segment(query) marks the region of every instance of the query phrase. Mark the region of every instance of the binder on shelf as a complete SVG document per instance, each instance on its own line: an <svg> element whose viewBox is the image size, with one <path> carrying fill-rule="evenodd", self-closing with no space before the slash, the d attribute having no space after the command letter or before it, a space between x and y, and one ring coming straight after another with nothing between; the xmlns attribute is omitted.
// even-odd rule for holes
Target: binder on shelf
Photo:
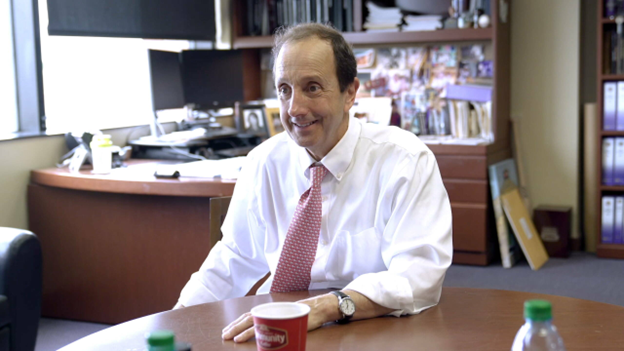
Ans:
<svg viewBox="0 0 624 351"><path fill-rule="evenodd" d="M613 243L621 244L623 242L624 230L624 196L617 196L615 199L615 219L614 224L615 224L614 228Z"/></svg>
<svg viewBox="0 0 624 351"><path fill-rule="evenodd" d="M614 168L615 158L615 138L609 137L603 139L602 152L602 184L607 185L614 185Z"/></svg>
<svg viewBox="0 0 624 351"><path fill-rule="evenodd" d="M604 110L603 119L603 130L607 131L611 131L616 130L617 99L617 82L604 82L604 101L603 112Z"/></svg>
<svg viewBox="0 0 624 351"><path fill-rule="evenodd" d="M617 99L618 103L617 103L616 126L616 130L620 131L624 131L624 81L619 81L617 84Z"/></svg>
<svg viewBox="0 0 624 351"><path fill-rule="evenodd" d="M614 216L615 204L614 205L615 200L613 196L602 196L602 220L601 241L602 243L609 244L613 243L614 228L615 220Z"/></svg>
<svg viewBox="0 0 624 351"><path fill-rule="evenodd" d="M624 137L616 137L615 140L614 163L614 168L613 172L614 178L614 185L624 185Z"/></svg>

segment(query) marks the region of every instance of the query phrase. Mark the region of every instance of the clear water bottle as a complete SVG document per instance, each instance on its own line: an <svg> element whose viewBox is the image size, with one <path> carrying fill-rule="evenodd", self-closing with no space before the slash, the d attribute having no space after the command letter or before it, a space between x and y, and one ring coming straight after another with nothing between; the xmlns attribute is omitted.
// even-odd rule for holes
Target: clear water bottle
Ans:
<svg viewBox="0 0 624 351"><path fill-rule="evenodd" d="M147 334L146 336L148 347L148 351L175 351L175 337L173 332L169 330L159 330Z"/></svg>
<svg viewBox="0 0 624 351"><path fill-rule="evenodd" d="M169 330L157 330L146 334L146 339L148 346L147 351L191 351L191 344L183 342L175 342L175 336L173 332Z"/></svg>
<svg viewBox="0 0 624 351"><path fill-rule="evenodd" d="M525 323L517 333L512 346L511 351L565 351L565 347L561 338L552 322L552 307L550 302L543 300L527 300L524 305L524 311Z"/></svg>

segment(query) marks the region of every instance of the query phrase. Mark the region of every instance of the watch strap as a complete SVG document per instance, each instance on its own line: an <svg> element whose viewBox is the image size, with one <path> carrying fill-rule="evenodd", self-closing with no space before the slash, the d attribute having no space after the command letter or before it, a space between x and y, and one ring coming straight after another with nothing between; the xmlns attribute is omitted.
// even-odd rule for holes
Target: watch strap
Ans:
<svg viewBox="0 0 624 351"><path fill-rule="evenodd" d="M337 290L329 292L331 293L338 297L339 301L343 298L350 298L349 296L341 291Z"/></svg>

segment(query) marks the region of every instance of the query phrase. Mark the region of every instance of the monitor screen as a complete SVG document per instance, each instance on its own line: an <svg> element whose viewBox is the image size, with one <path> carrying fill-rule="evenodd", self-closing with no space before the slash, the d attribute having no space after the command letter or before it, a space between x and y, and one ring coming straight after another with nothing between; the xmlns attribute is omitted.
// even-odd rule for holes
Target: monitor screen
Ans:
<svg viewBox="0 0 624 351"><path fill-rule="evenodd" d="M235 102L244 100L243 89L243 56L241 50L229 50L225 51L215 50L192 50L182 52L182 79L184 87L184 98L186 102L196 104L200 108L209 108L232 107Z"/></svg>
<svg viewBox="0 0 624 351"><path fill-rule="evenodd" d="M151 84L153 108L155 111L160 110L178 108L183 108L185 105L181 70L180 53L153 50L149 50L149 63Z"/></svg>

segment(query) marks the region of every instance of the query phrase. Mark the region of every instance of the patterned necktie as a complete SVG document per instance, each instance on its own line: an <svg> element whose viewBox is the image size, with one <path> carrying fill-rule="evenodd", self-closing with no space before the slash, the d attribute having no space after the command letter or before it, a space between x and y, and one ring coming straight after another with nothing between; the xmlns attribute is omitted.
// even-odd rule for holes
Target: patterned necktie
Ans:
<svg viewBox="0 0 624 351"><path fill-rule="evenodd" d="M270 293L308 290L311 279L311 270L315 257L321 225L322 212L321 183L328 170L322 165L310 167L312 186L302 194L287 232L283 248L279 259Z"/></svg>

